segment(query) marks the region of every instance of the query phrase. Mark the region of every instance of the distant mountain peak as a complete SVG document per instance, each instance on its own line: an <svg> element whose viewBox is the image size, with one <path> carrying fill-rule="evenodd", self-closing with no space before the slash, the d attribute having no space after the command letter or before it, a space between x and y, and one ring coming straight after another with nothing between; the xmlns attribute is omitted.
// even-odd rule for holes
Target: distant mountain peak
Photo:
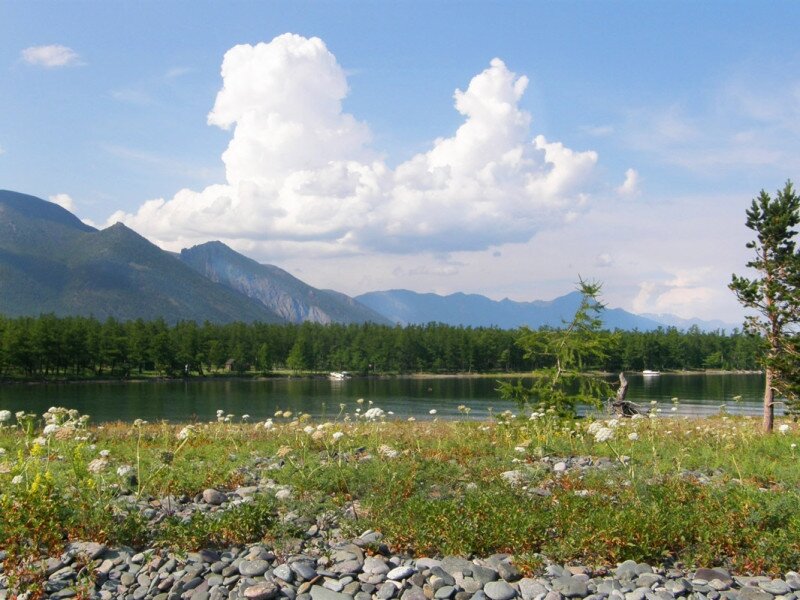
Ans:
<svg viewBox="0 0 800 600"><path fill-rule="evenodd" d="M313 321L323 323L361 323L366 322L389 323L383 316L349 297L337 292L316 289L274 265L262 264L237 252L221 242L213 241L182 250L180 256L181 260L206 277L258 301L290 322Z"/></svg>
<svg viewBox="0 0 800 600"><path fill-rule="evenodd" d="M5 206L29 219L53 222L82 231L97 231L96 229L82 222L77 216L60 206L56 204L28 194L7 190L0 190L0 206Z"/></svg>

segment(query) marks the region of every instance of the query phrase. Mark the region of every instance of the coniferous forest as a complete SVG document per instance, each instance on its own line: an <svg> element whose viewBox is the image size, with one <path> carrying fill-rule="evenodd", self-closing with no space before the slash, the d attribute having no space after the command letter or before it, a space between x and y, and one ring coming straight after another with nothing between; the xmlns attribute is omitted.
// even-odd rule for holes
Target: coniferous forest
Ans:
<svg viewBox="0 0 800 600"><path fill-rule="evenodd" d="M404 326L317 324L198 324L191 320L169 326L164 320L122 322L111 319L101 322L93 318L44 315L37 318L0 318L0 377L7 379L134 377L148 373L164 376L201 375L223 371L242 374L287 370L298 373L346 370L357 374L493 372L521 372L548 366L548 356L528 357L516 342L525 329L473 328L436 324ZM705 332L693 327L686 331L669 328L646 332L630 331L605 332L610 350L603 364L586 365L590 369L608 371L653 369L664 370L700 370L704 369L757 370L761 339L737 331L727 334L721 331Z"/></svg>

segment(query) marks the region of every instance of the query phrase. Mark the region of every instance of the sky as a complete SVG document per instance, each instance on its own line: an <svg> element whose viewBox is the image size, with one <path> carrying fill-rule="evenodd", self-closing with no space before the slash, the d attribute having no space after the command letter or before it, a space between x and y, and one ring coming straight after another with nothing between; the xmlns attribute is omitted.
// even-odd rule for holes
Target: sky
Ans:
<svg viewBox="0 0 800 600"><path fill-rule="evenodd" d="M28 2L0 0L0 187L51 199L101 229L119 220L165 249L175 251L216 238L254 259L279 266L312 285L351 294L401 288L444 294L460 291L516 300L550 299L574 290L578 277L601 281L606 303L633 311L740 322L743 314L727 285L733 272L743 273L749 256L745 209L762 188L772 193L800 172L800 46L795 31L800 9L797 2L513 2L104 2Z"/></svg>

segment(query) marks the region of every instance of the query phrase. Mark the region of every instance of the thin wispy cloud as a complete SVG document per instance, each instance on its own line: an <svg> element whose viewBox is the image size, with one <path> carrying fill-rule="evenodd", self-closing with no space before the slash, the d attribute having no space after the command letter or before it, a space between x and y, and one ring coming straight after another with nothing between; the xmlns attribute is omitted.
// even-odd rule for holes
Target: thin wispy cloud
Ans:
<svg viewBox="0 0 800 600"><path fill-rule="evenodd" d="M48 68L55 68L73 66L83 64L78 53L71 48L61 45L51 45L33 46L26 48L21 51L21 59L28 64Z"/></svg>
<svg viewBox="0 0 800 600"><path fill-rule="evenodd" d="M151 171L155 170L161 172L195 180L209 180L219 175L219 168L199 166L155 152L132 148L116 144L100 144L100 148L110 155L124 160L129 164L139 164L143 168Z"/></svg>

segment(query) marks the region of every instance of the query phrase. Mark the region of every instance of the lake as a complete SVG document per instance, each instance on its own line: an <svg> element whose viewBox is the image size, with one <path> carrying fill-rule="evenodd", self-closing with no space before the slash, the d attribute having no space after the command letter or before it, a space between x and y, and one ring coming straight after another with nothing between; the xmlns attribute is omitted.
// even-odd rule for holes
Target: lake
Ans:
<svg viewBox="0 0 800 600"><path fill-rule="evenodd" d="M0 409L23 410L40 414L52 406L64 406L91 415L93 422L147 420L187 421L195 418L202 421L214 419L218 409L239 416L249 414L253 420L264 420L280 409L307 413L318 419L335 417L340 411L340 404L345 404L345 411L352 413L360 406L363 410L369 407L369 401L398 418L431 418L429 411L435 408L437 417L446 418L462 417L457 408L462 404L471 408L470 418L485 418L490 414L517 407L499 399L494 378L463 377L449 378L416 378L355 378L340 382L326 379L199 380L164 382L39 384L0 386ZM756 374L672 375L648 377L630 374L628 399L644 405L655 399L664 415L703 415L718 414L723 403L730 414L761 414L764 376ZM673 397L680 399L675 413L671 411ZM735 396L741 396L741 402L733 401ZM355 402L360 398L366 400L360 405Z"/></svg>

